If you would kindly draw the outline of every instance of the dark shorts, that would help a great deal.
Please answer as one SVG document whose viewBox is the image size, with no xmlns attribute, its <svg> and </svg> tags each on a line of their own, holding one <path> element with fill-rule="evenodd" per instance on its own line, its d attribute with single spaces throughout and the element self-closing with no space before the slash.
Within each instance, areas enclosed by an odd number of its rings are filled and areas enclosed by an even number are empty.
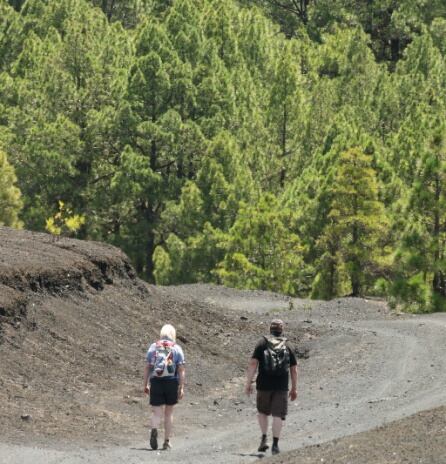
<svg viewBox="0 0 446 464">
<path fill-rule="evenodd" d="M 287 414 L 288 408 L 288 391 L 267 391 L 257 390 L 257 408 L 258 412 L 267 415 L 271 415 L 274 417 L 281 417 L 284 421 Z"/>
<path fill-rule="evenodd" d="M 150 404 L 153 406 L 171 405 L 175 405 L 178 401 L 178 388 L 179 384 L 177 379 L 168 379 L 162 380 L 155 379 L 151 380 L 150 393 Z"/>
</svg>

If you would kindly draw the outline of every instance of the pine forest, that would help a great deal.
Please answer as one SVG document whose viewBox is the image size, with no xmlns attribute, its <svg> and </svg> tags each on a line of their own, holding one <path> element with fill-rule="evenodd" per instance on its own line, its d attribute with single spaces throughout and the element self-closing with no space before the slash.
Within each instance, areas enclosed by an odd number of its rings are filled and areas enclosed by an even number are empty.
<svg viewBox="0 0 446 464">
<path fill-rule="evenodd" d="M 123 249 L 142 278 L 160 285 L 206 282 L 240 288 L 269 290 L 303 298 L 329 299 L 348 295 L 386 298 L 391 306 L 414 312 L 446 311 L 446 0 L 0 0 L 0 225 L 106 242 Z"/>
</svg>

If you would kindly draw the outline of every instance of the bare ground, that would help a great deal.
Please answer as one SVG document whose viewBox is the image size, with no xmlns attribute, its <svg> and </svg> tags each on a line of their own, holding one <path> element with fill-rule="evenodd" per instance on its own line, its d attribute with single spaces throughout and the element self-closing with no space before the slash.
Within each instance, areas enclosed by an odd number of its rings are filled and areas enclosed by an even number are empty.
<svg viewBox="0 0 446 464">
<path fill-rule="evenodd" d="M 316 445 L 285 453 L 274 458 L 264 459 L 263 463 L 287 464 L 291 463 L 308 464 L 319 463 L 342 464 L 391 464 L 408 463 L 441 464 L 446 462 L 446 407 L 442 407 L 435 409 L 421 412 L 414 415 L 375 429 L 343 438 L 334 440 L 320 445 Z"/>
<path fill-rule="evenodd" d="M 392 314 L 382 302 L 360 299 L 341 299 L 330 302 L 295 300 L 267 292 L 235 290 L 203 284 L 161 288 L 150 286 L 137 279 L 127 259 L 119 250 L 103 244 L 64 239 L 55 242 L 48 235 L 0 228 L 0 463 L 140 462 L 152 461 L 177 462 L 251 462 L 262 456 L 255 452 L 258 438 L 254 400 L 244 397 L 242 390 L 245 366 L 253 345 L 273 315 L 286 319 L 288 336 L 298 347 L 300 377 L 298 402 L 293 403 L 281 441 L 282 454 L 270 462 L 396 463 L 403 462 L 446 463 L 445 445 L 446 363 L 445 314 L 415 317 Z M 187 396 L 177 408 L 175 448 L 169 453 L 152 453 L 147 446 L 149 410 L 141 391 L 143 360 L 146 348 L 166 321 L 174 324 L 188 360 Z"/>
</svg>

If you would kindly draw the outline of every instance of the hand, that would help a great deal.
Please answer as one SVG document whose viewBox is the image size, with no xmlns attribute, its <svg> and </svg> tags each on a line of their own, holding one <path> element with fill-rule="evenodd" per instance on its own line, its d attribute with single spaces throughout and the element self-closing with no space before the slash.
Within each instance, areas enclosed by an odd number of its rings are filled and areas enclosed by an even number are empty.
<svg viewBox="0 0 446 464">
<path fill-rule="evenodd" d="M 178 397 L 179 399 L 183 399 L 184 395 L 184 388 L 181 384 L 181 386 L 179 386 L 178 391 Z"/>
<path fill-rule="evenodd" d="M 289 397 L 291 401 L 294 401 L 297 397 L 297 389 L 295 388 L 293 389 L 291 389 L 289 393 Z"/>
<path fill-rule="evenodd" d="M 144 394 L 149 394 L 150 392 L 150 386 L 148 385 L 147 384 L 144 388 Z"/>
<path fill-rule="evenodd" d="M 245 385 L 245 394 L 249 396 L 250 396 L 253 390 L 252 383 L 250 382 Z"/>
</svg>

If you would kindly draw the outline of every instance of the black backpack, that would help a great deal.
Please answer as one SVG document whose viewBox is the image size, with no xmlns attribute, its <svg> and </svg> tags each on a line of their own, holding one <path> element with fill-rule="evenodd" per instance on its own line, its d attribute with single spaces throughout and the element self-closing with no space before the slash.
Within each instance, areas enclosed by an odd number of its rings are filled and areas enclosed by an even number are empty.
<svg viewBox="0 0 446 464">
<path fill-rule="evenodd" d="M 290 355 L 289 350 L 286 344 L 287 340 L 285 337 L 264 336 L 267 345 L 263 353 L 263 369 L 268 375 L 277 376 L 283 375 L 288 373 L 290 366 Z"/>
</svg>

